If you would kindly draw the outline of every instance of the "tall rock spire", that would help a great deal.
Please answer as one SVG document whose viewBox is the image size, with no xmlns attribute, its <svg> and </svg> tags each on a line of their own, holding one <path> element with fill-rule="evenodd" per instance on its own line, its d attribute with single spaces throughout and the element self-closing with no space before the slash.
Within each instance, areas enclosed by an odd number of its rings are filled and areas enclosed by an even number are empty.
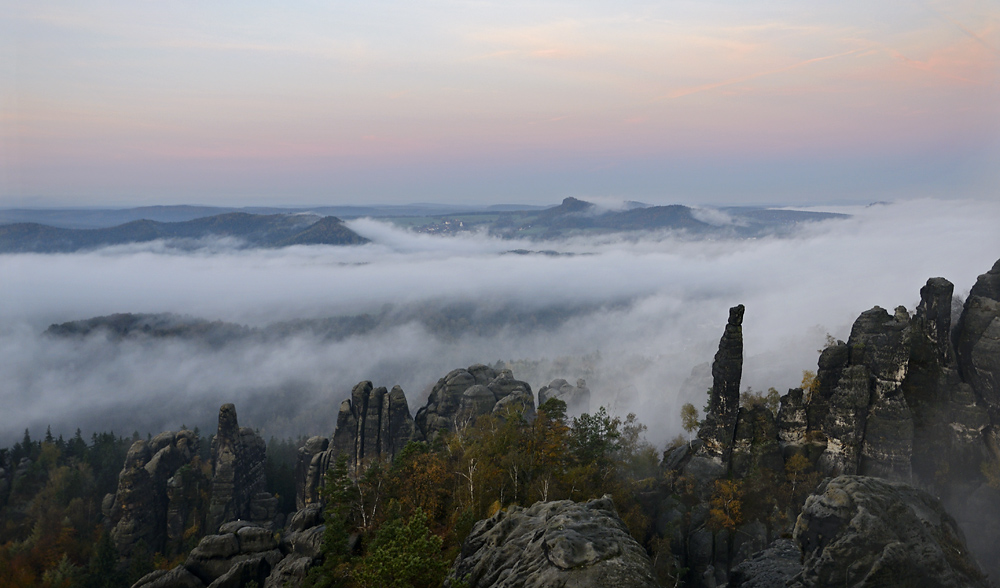
<svg viewBox="0 0 1000 588">
<path fill-rule="evenodd" d="M 728 462 L 732 447 L 739 411 L 740 388 L 743 360 L 743 347 L 742 324 L 745 309 L 742 304 L 731 308 L 728 321 L 712 366 L 713 384 L 708 413 L 698 435 L 704 444 L 704 450 L 709 456 Z"/>
</svg>

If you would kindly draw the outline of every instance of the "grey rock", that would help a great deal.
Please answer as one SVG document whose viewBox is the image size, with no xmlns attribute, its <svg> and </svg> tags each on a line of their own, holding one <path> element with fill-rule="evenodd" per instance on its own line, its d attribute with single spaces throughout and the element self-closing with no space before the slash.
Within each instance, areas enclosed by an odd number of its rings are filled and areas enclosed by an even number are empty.
<svg viewBox="0 0 1000 588">
<path fill-rule="evenodd" d="M 515 412 L 519 413 L 527 420 L 532 421 L 535 415 L 534 397 L 529 384 L 515 379 L 509 369 L 498 372 L 487 366 L 479 364 L 464 369 L 453 370 L 435 384 L 428 397 L 426 405 L 418 410 L 413 420 L 414 431 L 413 439 L 419 441 L 431 441 L 440 430 L 454 431 L 468 425 L 478 416 L 493 413 L 503 418 Z M 492 402 L 483 387 L 493 394 Z"/>
<path fill-rule="evenodd" d="M 277 542 L 272 531 L 258 527 L 247 526 L 239 529 L 236 534 L 239 541 L 240 551 L 245 553 L 252 552 L 260 552 L 269 551 L 277 548 Z"/>
<path fill-rule="evenodd" d="M 322 506 L 319 504 L 310 504 L 292 514 L 285 529 L 290 533 L 295 533 L 322 524 L 323 518 Z"/>
<path fill-rule="evenodd" d="M 793 537 L 804 554 L 803 570 L 791 585 L 809 587 L 828 586 L 931 587 L 988 586 L 987 582 L 966 548 L 964 538 L 954 520 L 933 497 L 906 484 L 862 476 L 841 476 L 823 482 L 807 500 L 795 526 Z"/>
<path fill-rule="evenodd" d="M 240 553 L 240 543 L 235 533 L 227 533 L 216 535 L 210 535 L 203 537 L 197 546 L 190 553 L 191 557 L 202 559 L 223 558 L 228 558 Z"/>
<path fill-rule="evenodd" d="M 552 380 L 549 384 L 541 387 L 538 392 L 538 402 L 539 406 L 551 398 L 559 399 L 567 404 L 567 414 L 577 414 L 589 412 L 591 393 L 584 379 L 578 379 L 575 386 L 561 378 Z"/>
<path fill-rule="evenodd" d="M 225 403 L 220 409 L 218 430 L 211 447 L 212 465 L 211 496 L 206 524 L 209 531 L 218 530 L 223 523 L 240 519 L 271 523 L 266 509 L 254 509 L 254 503 L 267 499 L 264 468 L 266 457 L 266 448 L 263 439 L 250 428 L 239 426 L 234 405 Z"/>
<path fill-rule="evenodd" d="M 710 457 L 728 464 L 738 419 L 739 404 L 743 357 L 742 322 L 745 308 L 742 304 L 730 309 L 729 319 L 722 337 L 712 365 L 713 384 L 708 412 L 698 434 L 704 445 L 701 451 Z"/>
<path fill-rule="evenodd" d="M 525 509 L 514 506 L 478 523 L 466 540 L 444 586 L 454 586 L 460 581 L 471 588 L 564 586 L 587 587 L 656 587 L 648 555 L 629 534 L 624 524 L 618 516 L 610 499 L 606 498 L 585 503 L 575 503 L 571 501 L 541 502 Z"/>
<path fill-rule="evenodd" d="M 319 557 L 322 551 L 323 537 L 325 530 L 325 525 L 319 525 L 299 532 L 291 533 L 283 537 L 281 541 L 281 549 L 285 553 L 308 557 L 314 559 Z"/>
<path fill-rule="evenodd" d="M 797 545 L 789 539 L 779 539 L 763 550 L 755 554 L 749 559 L 736 566 L 730 573 L 729 588 L 773 588 L 783 586 L 802 571 L 801 553 Z"/>
<path fill-rule="evenodd" d="M 144 576 L 133 585 L 132 588 L 205 588 L 205 584 L 181 565 L 169 570 L 158 570 Z"/>
<path fill-rule="evenodd" d="M 263 585 L 264 588 L 299 588 L 302 584 L 313 562 L 313 558 L 309 557 L 296 555 L 292 554 L 285 557 L 274 567 Z"/>
<path fill-rule="evenodd" d="M 317 454 L 323 457 L 313 457 L 318 472 L 325 472 L 335 460 L 335 455 L 347 455 L 350 472 L 356 477 L 375 460 L 389 461 L 405 446 L 412 434 L 413 422 L 403 391 L 397 386 L 390 392 L 383 387 L 374 388 L 370 381 L 364 381 L 356 385 L 349 400 L 345 400 L 341 405 L 337 424 L 328 451 Z M 313 493 L 322 484 L 321 476 L 309 479 Z M 301 496 L 301 503 L 306 504 L 313 501 L 313 496 Z"/>
<path fill-rule="evenodd" d="M 979 276 L 966 301 L 955 331 L 955 350 L 962 379 L 971 385 L 977 396 L 984 404 L 988 411 L 994 426 L 1000 425 L 1000 259 L 988 273 Z"/>
</svg>

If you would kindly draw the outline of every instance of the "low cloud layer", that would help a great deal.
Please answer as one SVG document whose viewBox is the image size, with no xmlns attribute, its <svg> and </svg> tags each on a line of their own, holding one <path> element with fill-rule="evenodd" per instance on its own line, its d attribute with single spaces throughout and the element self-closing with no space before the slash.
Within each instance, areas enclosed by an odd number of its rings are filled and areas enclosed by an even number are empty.
<svg viewBox="0 0 1000 588">
<path fill-rule="evenodd" d="M 63 255 L 2 255 L 0 265 L 0 445 L 10 445 L 28 426 L 37 436 L 50 424 L 55 434 L 110 429 L 127 434 L 197 426 L 213 428 L 218 405 L 235 401 L 242 424 L 260 428 L 265 436 L 331 434 L 339 404 L 359 380 L 405 388 L 413 411 L 424 402 L 429 387 L 452 368 L 501 360 L 543 360 L 514 371 L 536 389 L 550 379 L 586 377 L 598 403 L 620 412 L 636 411 L 658 444 L 680 432 L 678 408 L 684 401 L 704 405 L 704 381 L 687 381 L 694 367 L 711 361 L 731 305 L 746 304 L 744 387 L 786 389 L 799 383 L 803 369 L 812 369 L 827 333 L 845 340 L 856 315 L 873 306 L 915 308 L 921 286 L 932 275 L 950 278 L 960 296 L 1000 257 L 1000 204 L 926 200 L 848 210 L 854 218 L 805 225 L 792 238 L 745 240 L 689 240 L 663 233 L 537 243 L 504 241 L 483 235 L 448 237 L 413 234 L 369 218 L 350 222 L 351 228 L 374 241 L 359 247 L 294 247 L 277 250 L 234 250 L 223 244 L 194 253 L 154 244 Z M 551 325 L 501 324 L 490 331 L 444 338 L 416 321 L 398 321 L 361 335 L 333 341 L 306 333 L 263 343 L 250 339 L 215 348 L 181 339 L 110 341 L 99 335 L 81 339 L 57 339 L 40 335 L 49 324 L 120 312 L 170 312 L 255 326 L 292 320 L 456 304 L 474 304 L 485 311 L 545 312 L 552 309 L 575 311 Z M 512 254 L 514 250 L 553 250 L 570 255 Z"/>
</svg>

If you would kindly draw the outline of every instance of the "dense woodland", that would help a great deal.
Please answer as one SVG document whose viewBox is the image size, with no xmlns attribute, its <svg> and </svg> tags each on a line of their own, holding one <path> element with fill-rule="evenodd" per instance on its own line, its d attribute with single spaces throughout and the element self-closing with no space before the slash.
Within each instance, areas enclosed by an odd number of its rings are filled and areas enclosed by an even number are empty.
<svg viewBox="0 0 1000 588">
<path fill-rule="evenodd" d="M 672 585 L 684 572 L 669 555 L 669 540 L 655 536 L 644 500 L 666 486 L 679 489 L 676 496 L 693 504 L 700 500 L 693 489 L 685 496 L 683 480 L 668 480 L 660 467 L 661 452 L 643 439 L 644 426 L 631 413 L 622 419 L 602 409 L 567 419 L 565 402 L 554 398 L 541 405 L 530 422 L 516 412 L 483 415 L 459 432 L 439 432 L 430 443 L 410 442 L 391 463 L 372 462 L 353 479 L 344 456 L 328 471 L 323 491 L 325 509 L 324 563 L 312 570 L 308 583 L 314 586 L 439 586 L 475 522 L 511 505 L 526 506 L 541 500 L 585 500 L 609 494 L 634 538 L 647 548 L 663 583 Z M 49 435 L 34 441 L 27 430 L 22 441 L 1 453 L 2 463 L 15 468 L 14 482 L 0 497 L 0 573 L 13 586 L 127 586 L 153 569 L 168 569 L 180 563 L 202 535 L 203 514 L 185 531 L 185 542 L 162 553 L 143 552 L 120 563 L 102 519 L 102 500 L 115 490 L 126 452 L 139 435 L 94 434 L 88 444 L 79 433 L 68 441 Z M 735 529 L 746 520 L 764 520 L 784 527 L 819 479 L 807 459 L 789 460 L 784 476 L 761 467 L 743 479 L 718 480 L 712 500 L 709 524 L 714 530 Z M 268 490 L 279 498 L 281 512 L 295 511 L 293 474 L 298 448 L 305 439 L 270 439 L 267 451 Z M 747 390 L 742 402 L 776 410 L 776 390 L 766 395 Z M 698 411 L 688 404 L 681 413 L 688 433 L 699 427 Z M 209 439 L 202 439 L 194 466 L 207 469 Z M 688 440 L 679 436 L 667 450 Z M 207 503 L 207 489 L 202 490 L 201 500 Z"/>
</svg>

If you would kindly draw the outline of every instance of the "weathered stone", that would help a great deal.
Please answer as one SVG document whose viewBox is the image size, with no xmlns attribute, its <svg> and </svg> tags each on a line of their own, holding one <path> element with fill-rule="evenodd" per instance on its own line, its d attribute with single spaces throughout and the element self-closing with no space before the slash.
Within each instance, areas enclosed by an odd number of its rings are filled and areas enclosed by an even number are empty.
<svg viewBox="0 0 1000 588">
<path fill-rule="evenodd" d="M 802 388 L 789 389 L 787 394 L 780 397 L 777 419 L 778 439 L 783 451 L 788 446 L 799 446 L 805 443 L 805 439 L 808 428 L 808 416 L 804 400 L 804 392 Z"/>
<path fill-rule="evenodd" d="M 309 557 L 296 555 L 292 554 L 285 557 L 274 567 L 264 584 L 264 588 L 299 588 L 302 584 L 306 577 L 309 569 L 313 563 L 313 558 Z"/>
<path fill-rule="evenodd" d="M 303 509 L 306 505 L 318 502 L 320 498 L 319 491 L 322 485 L 322 479 L 326 469 L 323 463 L 323 457 L 317 457 L 322 453 L 326 452 L 329 446 L 329 439 L 321 436 L 315 436 L 308 439 L 304 445 L 298 449 L 298 454 L 296 466 L 296 509 Z"/>
<path fill-rule="evenodd" d="M 270 523 L 268 519 L 254 518 L 254 505 L 265 494 L 266 484 L 264 469 L 266 458 L 266 448 L 263 439 L 250 428 L 239 427 L 235 407 L 231 404 L 225 404 L 220 409 L 218 431 L 212 443 L 212 466 L 211 497 L 206 525 L 209 531 L 217 530 L 225 522 L 241 519 Z"/>
<path fill-rule="evenodd" d="M 539 406 L 551 398 L 559 399 L 566 403 L 568 414 L 577 414 L 589 412 L 591 392 L 583 379 L 578 379 L 575 386 L 560 378 L 553 380 L 547 385 L 541 387 L 538 392 L 538 402 Z"/>
<path fill-rule="evenodd" d="M 226 533 L 217 535 L 210 535 L 203 537 L 199 543 L 191 552 L 192 557 L 204 559 L 221 558 L 228 558 L 240 553 L 240 543 L 235 533 Z"/>
<path fill-rule="evenodd" d="M 963 380 L 971 385 L 978 399 L 983 402 L 995 427 L 1000 426 L 1000 259 L 990 271 L 978 277 L 976 284 L 972 287 L 955 330 L 955 348 L 960 372 Z"/>
<path fill-rule="evenodd" d="M 709 410 L 697 435 L 704 443 L 702 451 L 712 458 L 728 464 L 738 419 L 739 404 L 743 357 L 742 322 L 745 308 L 742 304 L 730 309 L 729 319 L 712 365 L 713 386 L 710 399 Z"/>
<path fill-rule="evenodd" d="M 444 586 L 455 586 L 457 582 L 471 588 L 564 586 L 587 587 L 656 587 L 648 555 L 629 534 L 609 498 L 581 503 L 569 501 L 540 502 L 526 509 L 512 506 L 488 519 L 478 522 L 466 541 Z"/>
<path fill-rule="evenodd" d="M 297 511 L 290 517 L 286 528 L 289 533 L 295 533 L 322 524 L 323 518 L 322 505 L 318 504 L 311 504 Z"/>
<path fill-rule="evenodd" d="M 516 411 L 529 421 L 533 420 L 535 415 L 534 397 L 529 384 L 515 379 L 509 370 L 496 371 L 487 366 L 478 364 L 465 369 L 454 370 L 438 381 L 431 391 L 426 405 L 419 410 L 413 420 L 414 430 L 413 439 L 420 441 L 429 441 L 441 430 L 454 431 L 470 424 L 477 416 L 492 413 L 502 417 Z M 493 396 L 492 404 L 488 395 L 478 386 L 484 386 Z"/>
<path fill-rule="evenodd" d="M 144 576 L 133 585 L 132 588 L 205 588 L 205 584 L 181 565 L 169 570 L 158 570 Z"/>
<path fill-rule="evenodd" d="M 239 529 L 236 533 L 239 543 L 240 552 L 247 553 L 269 551 L 277 548 L 277 542 L 272 531 L 258 527 L 247 526 Z"/>
<path fill-rule="evenodd" d="M 860 476 L 842 476 L 823 482 L 807 501 L 796 523 L 793 538 L 799 545 L 804 555 L 803 570 L 792 585 L 810 587 L 828 586 L 931 587 L 988 586 L 987 582 L 968 553 L 963 536 L 954 521 L 934 498 L 924 492 L 901 483 Z"/>
<path fill-rule="evenodd" d="M 763 550 L 755 554 L 749 559 L 736 566 L 730 575 L 729 588 L 773 588 L 783 586 L 802 571 L 801 553 L 797 545 L 789 539 L 779 539 Z"/>
<path fill-rule="evenodd" d="M 325 530 L 325 525 L 319 525 L 299 532 L 291 533 L 281 539 L 281 550 L 286 553 L 313 558 L 317 558 L 321 555 L 323 542 L 323 537 Z"/>
<path fill-rule="evenodd" d="M 336 455 L 347 455 L 349 472 L 356 477 L 371 463 L 376 460 L 390 461 L 405 445 L 412 433 L 413 425 L 404 393 L 397 385 L 390 393 L 384 387 L 374 388 L 370 381 L 363 381 L 353 388 L 351 399 L 344 401 L 341 405 L 337 426 L 332 438 L 330 449 L 317 460 L 318 472 L 325 472 L 335 460 Z M 306 504 L 313 500 L 308 496 L 302 496 L 302 503 Z M 320 487 L 323 483 L 317 479 L 317 483 Z"/>
</svg>

